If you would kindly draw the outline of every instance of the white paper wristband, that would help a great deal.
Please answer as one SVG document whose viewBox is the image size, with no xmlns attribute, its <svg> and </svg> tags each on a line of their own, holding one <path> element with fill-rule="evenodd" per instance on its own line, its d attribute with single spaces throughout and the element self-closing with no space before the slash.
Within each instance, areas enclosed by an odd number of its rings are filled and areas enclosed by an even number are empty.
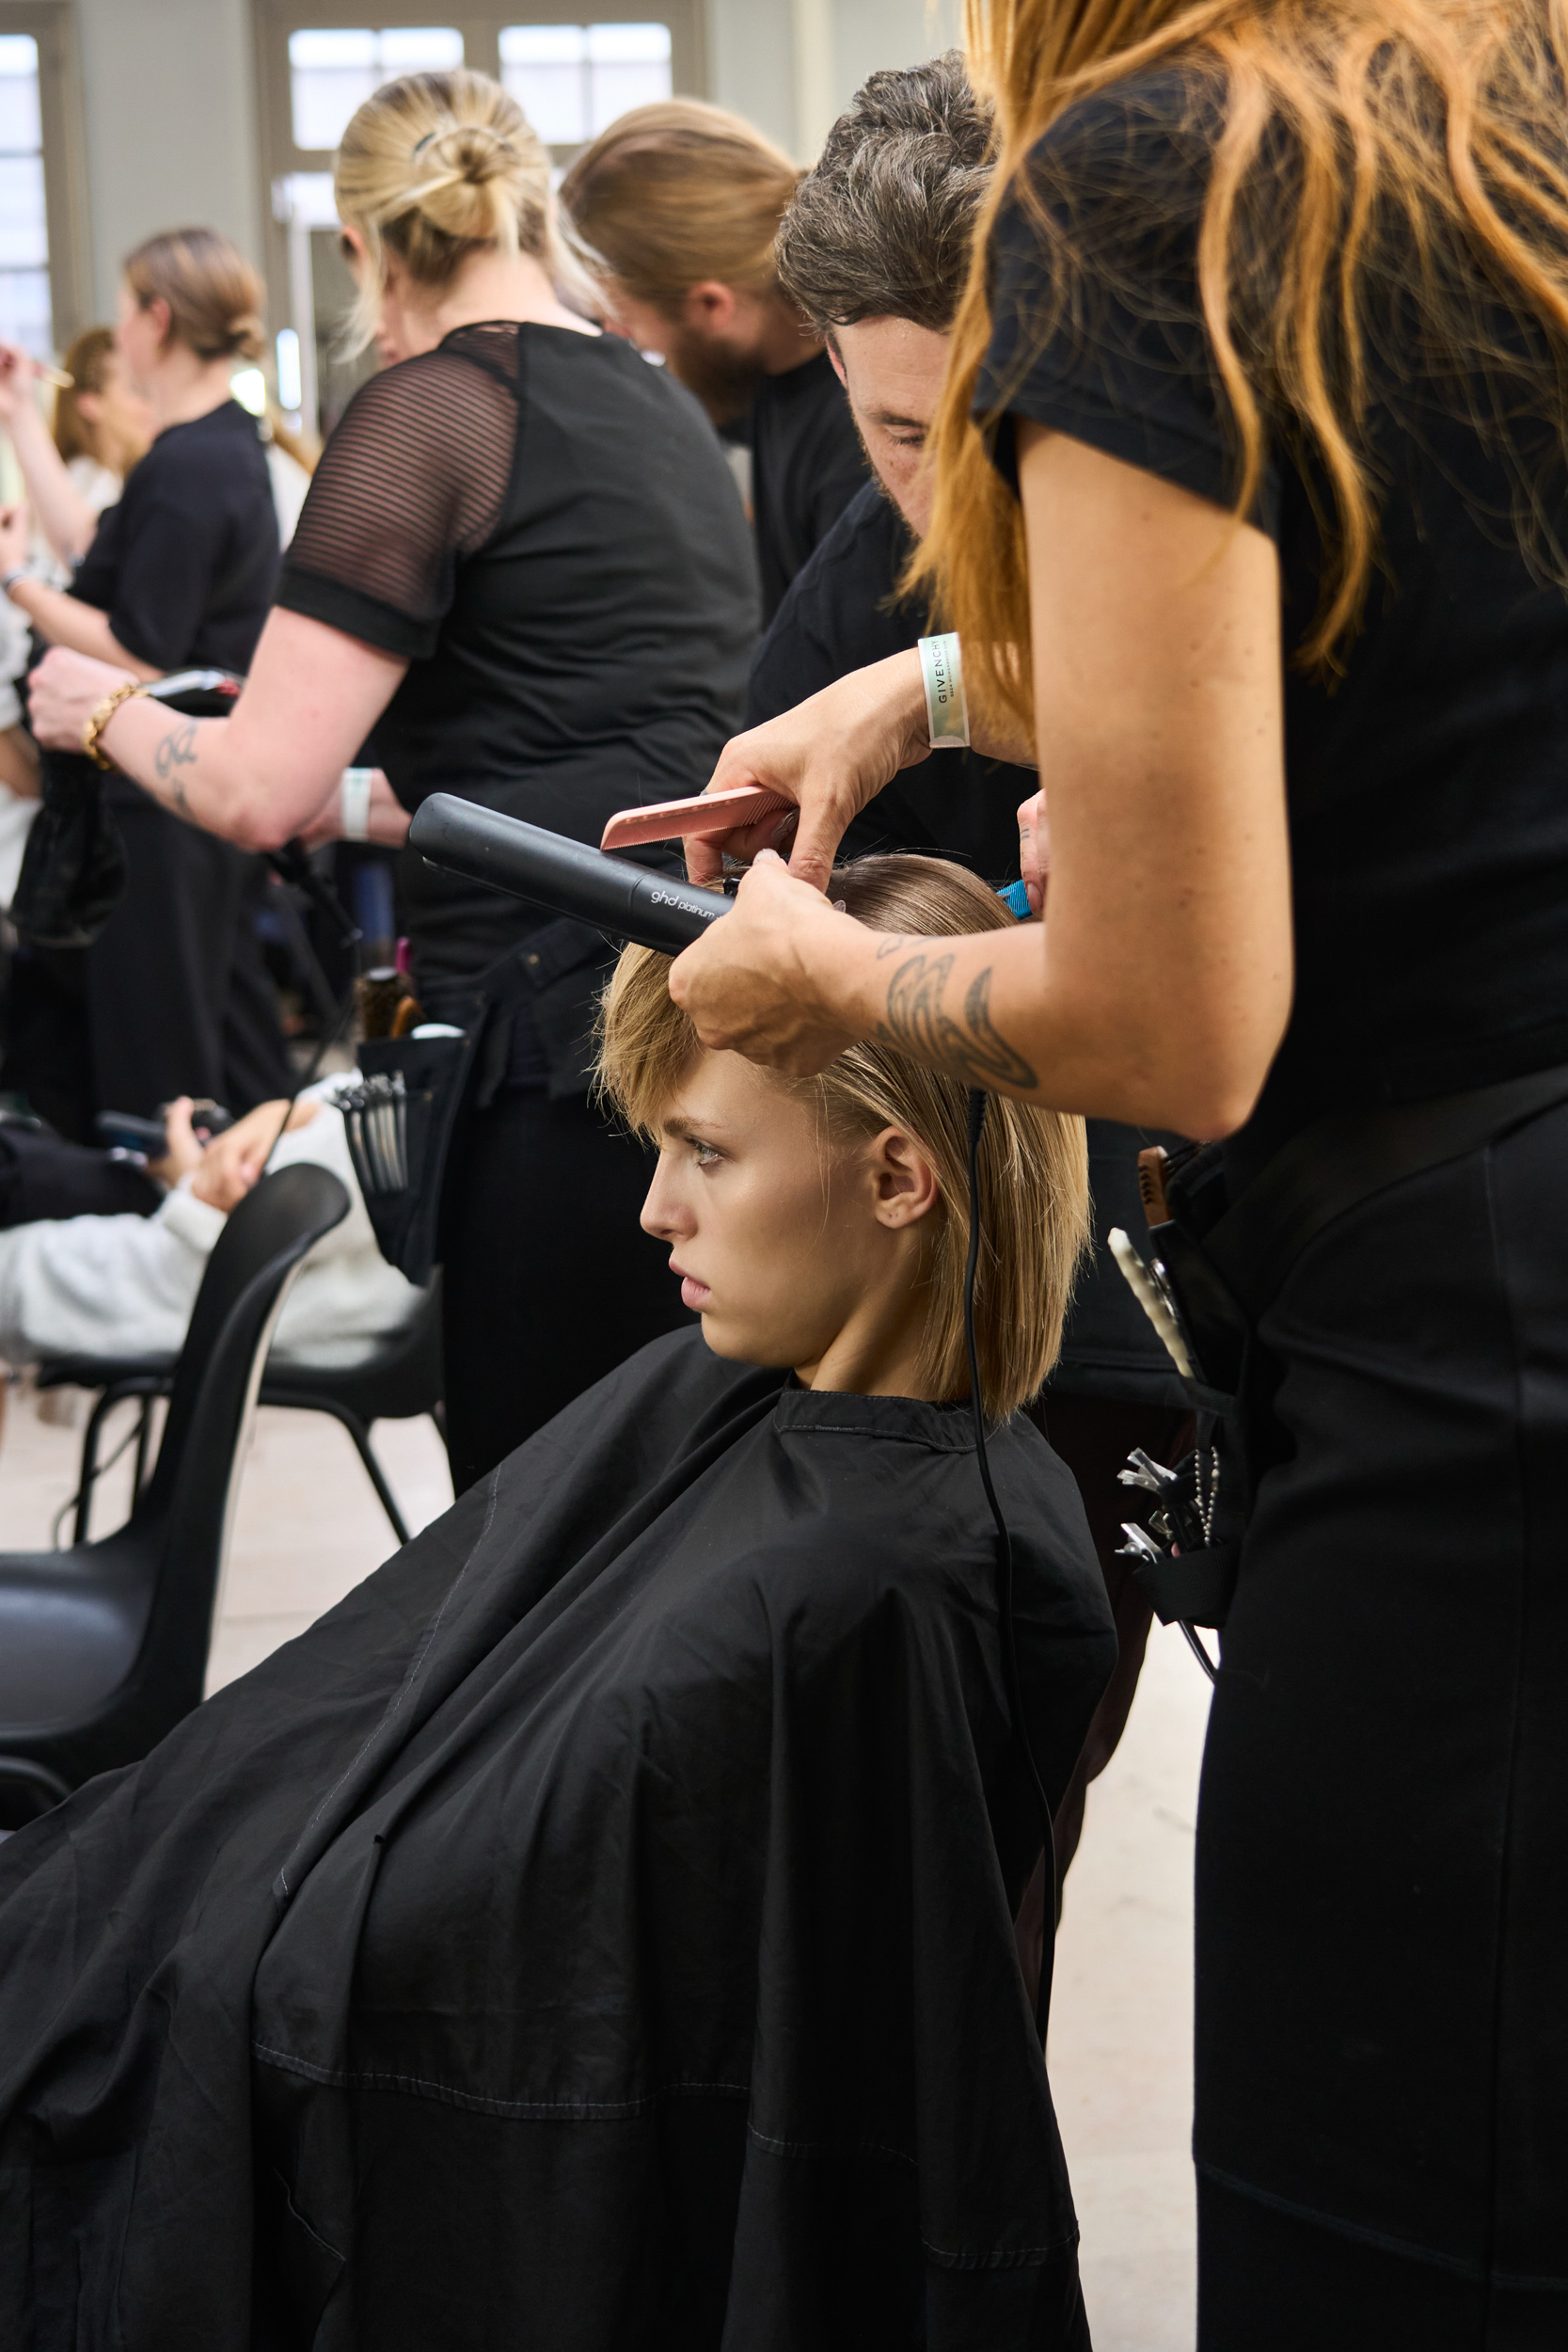
<svg viewBox="0 0 1568 2352">
<path fill-rule="evenodd" d="M 928 739 L 933 749 L 970 747 L 970 733 L 963 686 L 959 635 L 951 633 L 918 640 L 928 723 Z"/>
<path fill-rule="evenodd" d="M 347 768 L 341 774 L 340 789 L 340 837 L 350 840 L 366 840 L 369 834 L 369 815 L 374 770 L 368 768 Z"/>
</svg>

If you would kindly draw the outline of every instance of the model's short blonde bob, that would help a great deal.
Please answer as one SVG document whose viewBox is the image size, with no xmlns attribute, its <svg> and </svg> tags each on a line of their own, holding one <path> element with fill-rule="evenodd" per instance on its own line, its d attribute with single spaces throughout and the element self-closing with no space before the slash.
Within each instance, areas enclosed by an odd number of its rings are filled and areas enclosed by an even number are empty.
<svg viewBox="0 0 1568 2352">
<path fill-rule="evenodd" d="M 1083 1120 L 994 1094 L 988 1109 L 979 1159 L 982 1246 L 976 1278 L 975 1320 L 982 1401 L 989 1418 L 1002 1421 L 1037 1394 L 1056 1359 L 1077 1265 L 1087 1238 L 1090 1208 Z M 940 1399 L 959 1398 L 969 1390 L 963 1324 L 963 1272 L 968 1246 L 967 1089 L 877 1041 L 855 1043 L 815 1079 L 775 1082 L 819 1103 L 829 1141 L 869 1136 L 891 1125 L 912 1136 L 937 1175 L 942 1198 L 930 1221 L 930 1246 L 923 1272 L 930 1300 L 920 1369 L 923 1380 Z M 620 959 L 602 1008 L 598 1074 L 601 1092 L 634 1128 L 652 1136 L 700 1047 L 692 1022 L 669 997 L 668 957 L 632 946 Z M 834 872 L 829 894 L 872 930 L 929 937 L 1006 929 L 1013 920 L 987 884 L 959 867 L 920 855 L 863 858 Z"/>
</svg>

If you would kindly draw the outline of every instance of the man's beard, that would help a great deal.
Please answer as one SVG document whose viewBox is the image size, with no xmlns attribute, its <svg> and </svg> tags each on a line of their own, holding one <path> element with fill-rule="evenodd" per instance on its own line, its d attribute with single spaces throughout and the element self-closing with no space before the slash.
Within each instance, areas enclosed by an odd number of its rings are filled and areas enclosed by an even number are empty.
<svg viewBox="0 0 1568 2352">
<path fill-rule="evenodd" d="M 676 378 L 701 401 L 717 426 L 728 423 L 745 413 L 766 371 L 753 360 L 743 358 L 721 343 L 683 326 L 677 329 L 666 362 Z"/>
</svg>

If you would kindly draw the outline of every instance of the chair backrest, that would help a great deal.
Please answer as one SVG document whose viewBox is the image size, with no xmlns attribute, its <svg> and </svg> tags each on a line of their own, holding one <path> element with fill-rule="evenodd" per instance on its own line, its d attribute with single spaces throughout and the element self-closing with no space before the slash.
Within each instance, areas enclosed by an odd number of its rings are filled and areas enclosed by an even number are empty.
<svg viewBox="0 0 1568 2352">
<path fill-rule="evenodd" d="M 198 1700 L 210 1639 L 213 1606 L 224 1558 L 241 1457 L 271 1336 L 293 1279 L 310 1248 L 348 1214 L 347 1189 L 328 1169 L 301 1162 L 265 1176 L 231 1214 L 210 1257 L 177 1365 L 156 1466 L 128 1526 L 158 1538 L 161 1556 L 137 1678 L 196 1687 L 187 1706 Z"/>
</svg>

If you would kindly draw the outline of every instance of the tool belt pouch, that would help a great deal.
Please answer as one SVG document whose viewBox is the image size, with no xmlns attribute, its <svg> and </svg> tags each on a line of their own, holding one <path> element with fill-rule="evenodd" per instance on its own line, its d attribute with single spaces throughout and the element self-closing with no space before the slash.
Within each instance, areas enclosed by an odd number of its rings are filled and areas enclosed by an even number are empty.
<svg viewBox="0 0 1568 2352">
<path fill-rule="evenodd" d="M 1162 1622 L 1222 1628 L 1235 1585 L 1253 1486 L 1243 1406 L 1254 1341 L 1248 1319 L 1203 1247 L 1203 1237 L 1225 1213 L 1227 1200 L 1218 1148 L 1212 1146 L 1191 1157 L 1167 1182 L 1169 1218 L 1148 1229 L 1156 1272 L 1177 1311 L 1196 1370 L 1180 1377 L 1194 1414 L 1195 1445 L 1172 1467 L 1175 1482 L 1139 1518 L 1147 1533 L 1162 1548 L 1159 1558 L 1134 1557 L 1133 1575 Z"/>
<path fill-rule="evenodd" d="M 81 755 L 44 752 L 40 767 L 40 805 L 27 837 L 9 916 L 20 937 L 41 948 L 83 948 L 93 945 L 124 891 L 127 857 L 119 823 L 105 798 L 105 774 Z"/>
<path fill-rule="evenodd" d="M 439 1214 L 446 1164 L 487 1008 L 480 999 L 471 1021 L 457 1037 L 366 1041 L 358 1048 L 359 1083 L 339 1097 L 349 1148 L 371 1222 L 383 1256 L 419 1288 L 428 1284 L 436 1263 Z"/>
</svg>

